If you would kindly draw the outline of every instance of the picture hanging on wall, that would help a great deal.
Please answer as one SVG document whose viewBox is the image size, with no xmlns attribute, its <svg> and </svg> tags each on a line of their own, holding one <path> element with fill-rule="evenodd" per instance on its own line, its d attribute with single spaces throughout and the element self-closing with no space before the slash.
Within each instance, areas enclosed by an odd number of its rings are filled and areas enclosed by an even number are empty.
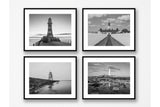
<svg viewBox="0 0 160 107">
<path fill-rule="evenodd" d="M 73 56 L 66 57 L 64 56 L 25 56 L 24 59 L 24 99 L 28 100 L 41 99 L 45 100 L 46 99 L 77 99 L 77 58 Z"/>
<path fill-rule="evenodd" d="M 83 89 L 82 95 L 84 100 L 93 99 L 116 99 L 120 100 L 123 99 L 130 100 L 134 100 L 136 97 L 136 87 L 135 82 L 136 76 L 135 69 L 136 71 L 135 64 L 135 57 L 133 56 L 85 56 L 81 59 L 83 59 L 83 63 L 82 82 L 82 91 Z"/>
<path fill-rule="evenodd" d="M 82 44 L 83 51 L 135 51 L 136 45 L 136 25 L 135 27 L 136 22 L 135 13 L 136 9 L 134 8 L 83 8 L 82 12 L 82 25 L 82 31 L 83 34 L 82 39 L 83 43 Z"/>
<path fill-rule="evenodd" d="M 76 51 L 77 49 L 77 42 L 76 44 L 77 38 L 77 9 L 75 8 L 24 8 L 24 51 Z"/>
</svg>

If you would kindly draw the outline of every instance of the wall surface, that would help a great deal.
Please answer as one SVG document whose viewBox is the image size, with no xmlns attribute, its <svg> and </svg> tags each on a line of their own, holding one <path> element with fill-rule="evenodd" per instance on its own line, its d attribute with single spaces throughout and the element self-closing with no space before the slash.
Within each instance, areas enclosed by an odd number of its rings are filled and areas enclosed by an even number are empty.
<svg viewBox="0 0 160 107">
<path fill-rule="evenodd" d="M 150 107 L 150 0 L 10 0 L 10 103 L 11 107 L 42 107 L 46 106 L 47 107 L 98 107 L 96 106 L 107 107 Z M 63 55 L 67 56 L 68 55 L 78 55 L 78 96 L 77 100 L 55 100 L 38 101 L 40 100 L 32 101 L 27 101 L 23 100 L 23 56 L 26 55 Z M 91 101 L 93 100 L 86 101 L 82 100 L 82 82 L 81 84 L 82 76 L 82 62 L 81 57 L 84 55 L 103 55 L 101 56 L 108 55 L 135 55 L 137 58 L 137 67 L 136 71 L 137 75 L 136 83 L 137 91 L 137 99 L 133 101 L 119 100 L 97 100 Z M 23 49 L 23 8 L 69 8 L 71 7 L 78 8 L 78 18 L 77 22 L 78 28 L 78 52 L 24 52 Z M 136 31 L 137 36 L 136 40 L 137 50 L 136 52 L 82 52 L 82 46 L 81 48 L 82 38 L 82 13 L 81 9 L 84 8 L 90 8 L 88 7 L 95 8 L 132 8 L 130 7 L 136 8 L 136 27 L 137 33 Z"/>
</svg>

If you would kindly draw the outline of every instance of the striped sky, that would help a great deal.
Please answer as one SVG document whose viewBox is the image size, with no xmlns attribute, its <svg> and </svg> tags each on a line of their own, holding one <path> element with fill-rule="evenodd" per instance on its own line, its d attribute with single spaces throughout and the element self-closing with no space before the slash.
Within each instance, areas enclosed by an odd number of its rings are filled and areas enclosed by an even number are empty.
<svg viewBox="0 0 160 107">
<path fill-rule="evenodd" d="M 71 33 L 71 14 L 30 14 L 29 17 L 29 30 L 30 36 L 38 34 L 47 34 L 48 24 L 47 25 L 48 21 L 48 18 L 51 18 L 52 20 L 52 26 L 53 34 L 67 33 Z"/>
<path fill-rule="evenodd" d="M 109 21 L 111 24 L 111 28 L 116 29 L 117 27 L 120 31 L 121 30 L 125 28 L 129 30 L 130 30 L 130 15 L 128 14 L 89 14 L 88 17 L 88 27 L 90 32 L 97 31 L 101 28 L 105 29 L 105 27 L 106 29 Z"/>
<path fill-rule="evenodd" d="M 130 75 L 130 63 L 128 62 L 89 62 L 88 65 L 88 76 L 92 76 L 107 75 L 110 67 L 111 70 L 111 75 L 123 77 L 129 77 Z"/>
</svg>

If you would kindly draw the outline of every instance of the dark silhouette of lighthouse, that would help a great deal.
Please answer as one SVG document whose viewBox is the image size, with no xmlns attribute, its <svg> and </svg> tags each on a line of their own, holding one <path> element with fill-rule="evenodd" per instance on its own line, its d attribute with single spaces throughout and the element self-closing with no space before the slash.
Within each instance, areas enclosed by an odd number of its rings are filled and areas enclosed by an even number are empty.
<svg viewBox="0 0 160 107">
<path fill-rule="evenodd" d="M 52 72 L 49 72 L 48 80 L 53 81 L 53 77 Z"/>
<path fill-rule="evenodd" d="M 47 22 L 48 26 L 47 36 L 49 43 L 53 37 L 52 28 L 52 19 L 50 18 L 48 18 L 48 24 Z"/>
<path fill-rule="evenodd" d="M 53 82 L 53 77 L 52 72 L 49 72 L 49 78 L 48 76 L 49 83 L 49 85 L 50 83 L 49 88 L 52 88 Z"/>
</svg>

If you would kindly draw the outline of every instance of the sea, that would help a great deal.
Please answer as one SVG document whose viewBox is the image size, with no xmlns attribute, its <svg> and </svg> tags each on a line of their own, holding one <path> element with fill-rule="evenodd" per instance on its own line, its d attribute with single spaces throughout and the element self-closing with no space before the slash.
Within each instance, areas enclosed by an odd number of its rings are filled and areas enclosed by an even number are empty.
<svg viewBox="0 0 160 107">
<path fill-rule="evenodd" d="M 71 80 L 62 80 L 58 82 L 55 82 L 52 86 L 51 88 L 49 85 L 46 85 L 39 89 L 39 93 L 37 94 L 71 94 Z"/>
</svg>

